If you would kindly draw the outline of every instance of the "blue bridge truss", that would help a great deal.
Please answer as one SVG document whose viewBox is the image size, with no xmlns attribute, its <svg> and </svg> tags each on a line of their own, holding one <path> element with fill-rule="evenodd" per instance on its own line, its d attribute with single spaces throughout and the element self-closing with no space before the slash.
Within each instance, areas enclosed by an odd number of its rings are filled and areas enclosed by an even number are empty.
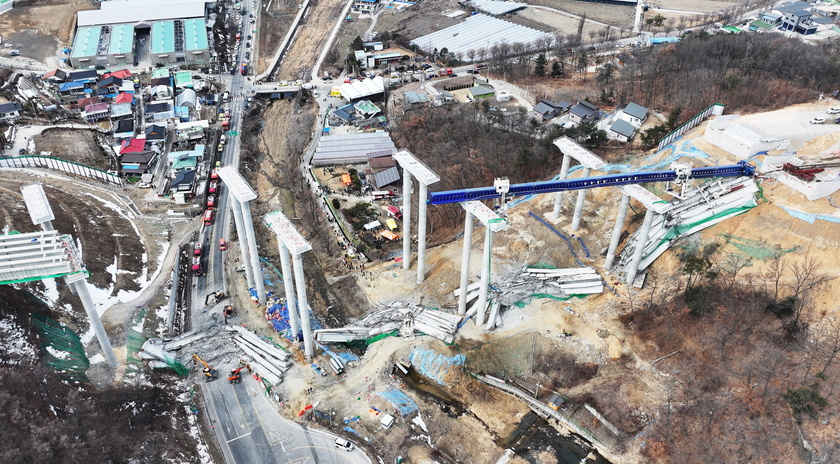
<svg viewBox="0 0 840 464">
<path fill-rule="evenodd" d="M 556 192 L 645 183 L 674 181 L 678 179 L 677 171 L 668 170 L 598 176 L 573 179 L 535 182 L 511 185 L 505 197 L 523 196 Z M 494 187 L 475 188 L 436 192 L 429 192 L 427 202 L 434 205 L 500 198 L 501 194 L 496 191 Z M 688 179 L 700 179 L 724 177 L 754 176 L 756 167 L 745 161 L 741 161 L 734 165 L 692 168 Z"/>
</svg>

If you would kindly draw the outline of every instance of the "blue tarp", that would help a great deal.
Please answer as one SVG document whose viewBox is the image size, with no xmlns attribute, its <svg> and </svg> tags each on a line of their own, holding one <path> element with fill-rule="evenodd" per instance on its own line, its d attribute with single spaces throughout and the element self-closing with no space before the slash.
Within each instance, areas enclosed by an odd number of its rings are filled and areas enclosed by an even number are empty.
<svg viewBox="0 0 840 464">
<path fill-rule="evenodd" d="M 462 353 L 451 357 L 448 357 L 432 350 L 428 350 L 415 347 L 409 356 L 409 360 L 414 368 L 421 374 L 431 379 L 440 384 L 444 384 L 443 380 L 449 372 L 451 368 L 463 366 L 466 358 Z"/>
<path fill-rule="evenodd" d="M 379 392 L 376 394 L 389 402 L 403 415 L 407 415 L 420 409 L 415 402 L 403 392 L 400 390 L 395 388 L 391 388 L 385 391 Z"/>
</svg>

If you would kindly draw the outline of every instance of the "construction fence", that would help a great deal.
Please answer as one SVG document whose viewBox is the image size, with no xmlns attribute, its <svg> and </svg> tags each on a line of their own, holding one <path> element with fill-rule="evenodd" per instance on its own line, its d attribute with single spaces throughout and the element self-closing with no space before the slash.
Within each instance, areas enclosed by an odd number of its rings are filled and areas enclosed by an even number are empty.
<svg viewBox="0 0 840 464">
<path fill-rule="evenodd" d="M 18 157 L 0 157 L 0 169 L 21 168 L 44 168 L 53 169 L 72 174 L 101 181 L 119 186 L 124 186 L 124 181 L 120 177 L 114 174 L 81 164 L 57 158 L 41 156 L 22 156 Z"/>
<path fill-rule="evenodd" d="M 657 149 L 658 152 L 674 141 L 674 140 L 701 123 L 707 118 L 712 115 L 719 115 L 723 114 L 725 105 L 721 103 L 714 103 L 678 127 L 660 140 Z"/>
</svg>

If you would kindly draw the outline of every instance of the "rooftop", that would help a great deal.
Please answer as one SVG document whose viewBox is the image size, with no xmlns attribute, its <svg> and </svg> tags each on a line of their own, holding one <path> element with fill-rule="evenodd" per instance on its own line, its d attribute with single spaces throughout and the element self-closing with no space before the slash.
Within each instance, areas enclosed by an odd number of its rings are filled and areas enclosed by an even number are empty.
<svg viewBox="0 0 840 464">
<path fill-rule="evenodd" d="M 647 108 L 632 102 L 623 109 L 623 112 L 633 117 L 640 119 L 645 119 L 648 110 Z"/>
<path fill-rule="evenodd" d="M 111 32 L 108 53 L 112 55 L 117 54 L 125 54 L 129 53 L 133 50 L 134 36 L 134 28 L 132 25 L 124 24 L 118 24 L 111 27 Z"/>
<path fill-rule="evenodd" d="M 503 15 L 526 7 L 529 4 L 508 1 L 488 0 L 472 0 L 466 3 L 481 11 L 494 16 Z"/>
<path fill-rule="evenodd" d="M 388 150 L 392 153 L 396 152 L 396 148 L 388 133 L 384 131 L 375 131 L 375 132 L 325 136 L 320 138 L 312 161 L 314 165 L 327 165 L 347 163 L 363 163 L 368 161 L 367 154 L 375 151 Z"/>
<path fill-rule="evenodd" d="M 454 54 L 461 53 L 466 55 L 469 50 L 485 47 L 489 48 L 503 41 L 509 44 L 518 42 L 523 43 L 531 43 L 541 37 L 552 37 L 550 34 L 534 29 L 481 14 L 477 14 L 469 17 L 459 24 L 413 39 L 411 43 L 429 52 L 435 48 L 439 50 L 445 48 Z"/>
<path fill-rule="evenodd" d="M 175 49 L 174 25 L 174 21 L 160 21 L 152 23 L 151 32 L 151 53 L 155 54 L 166 53 L 174 53 Z"/>
<path fill-rule="evenodd" d="M 183 23 L 185 46 L 185 51 L 207 50 L 209 47 L 206 26 L 203 17 L 202 18 L 188 19 L 184 20 Z"/>
<path fill-rule="evenodd" d="M 631 137 L 635 132 L 635 127 L 626 121 L 619 118 L 609 129 L 614 132 L 627 137 Z"/>
<path fill-rule="evenodd" d="M 71 58 L 81 57 L 91 57 L 96 55 L 102 28 L 98 26 L 92 27 L 81 27 L 77 29 L 72 49 Z"/>
</svg>

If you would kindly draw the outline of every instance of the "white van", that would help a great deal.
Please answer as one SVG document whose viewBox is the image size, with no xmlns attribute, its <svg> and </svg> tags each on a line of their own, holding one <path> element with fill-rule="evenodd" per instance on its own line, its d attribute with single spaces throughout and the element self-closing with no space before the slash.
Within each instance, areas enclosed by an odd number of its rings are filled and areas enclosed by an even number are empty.
<svg viewBox="0 0 840 464">
<path fill-rule="evenodd" d="M 343 449 L 349 452 L 349 451 L 353 451 L 355 447 L 351 442 L 345 439 L 341 438 L 336 438 L 335 442 L 334 443 L 335 447 L 338 448 Z"/>
</svg>

